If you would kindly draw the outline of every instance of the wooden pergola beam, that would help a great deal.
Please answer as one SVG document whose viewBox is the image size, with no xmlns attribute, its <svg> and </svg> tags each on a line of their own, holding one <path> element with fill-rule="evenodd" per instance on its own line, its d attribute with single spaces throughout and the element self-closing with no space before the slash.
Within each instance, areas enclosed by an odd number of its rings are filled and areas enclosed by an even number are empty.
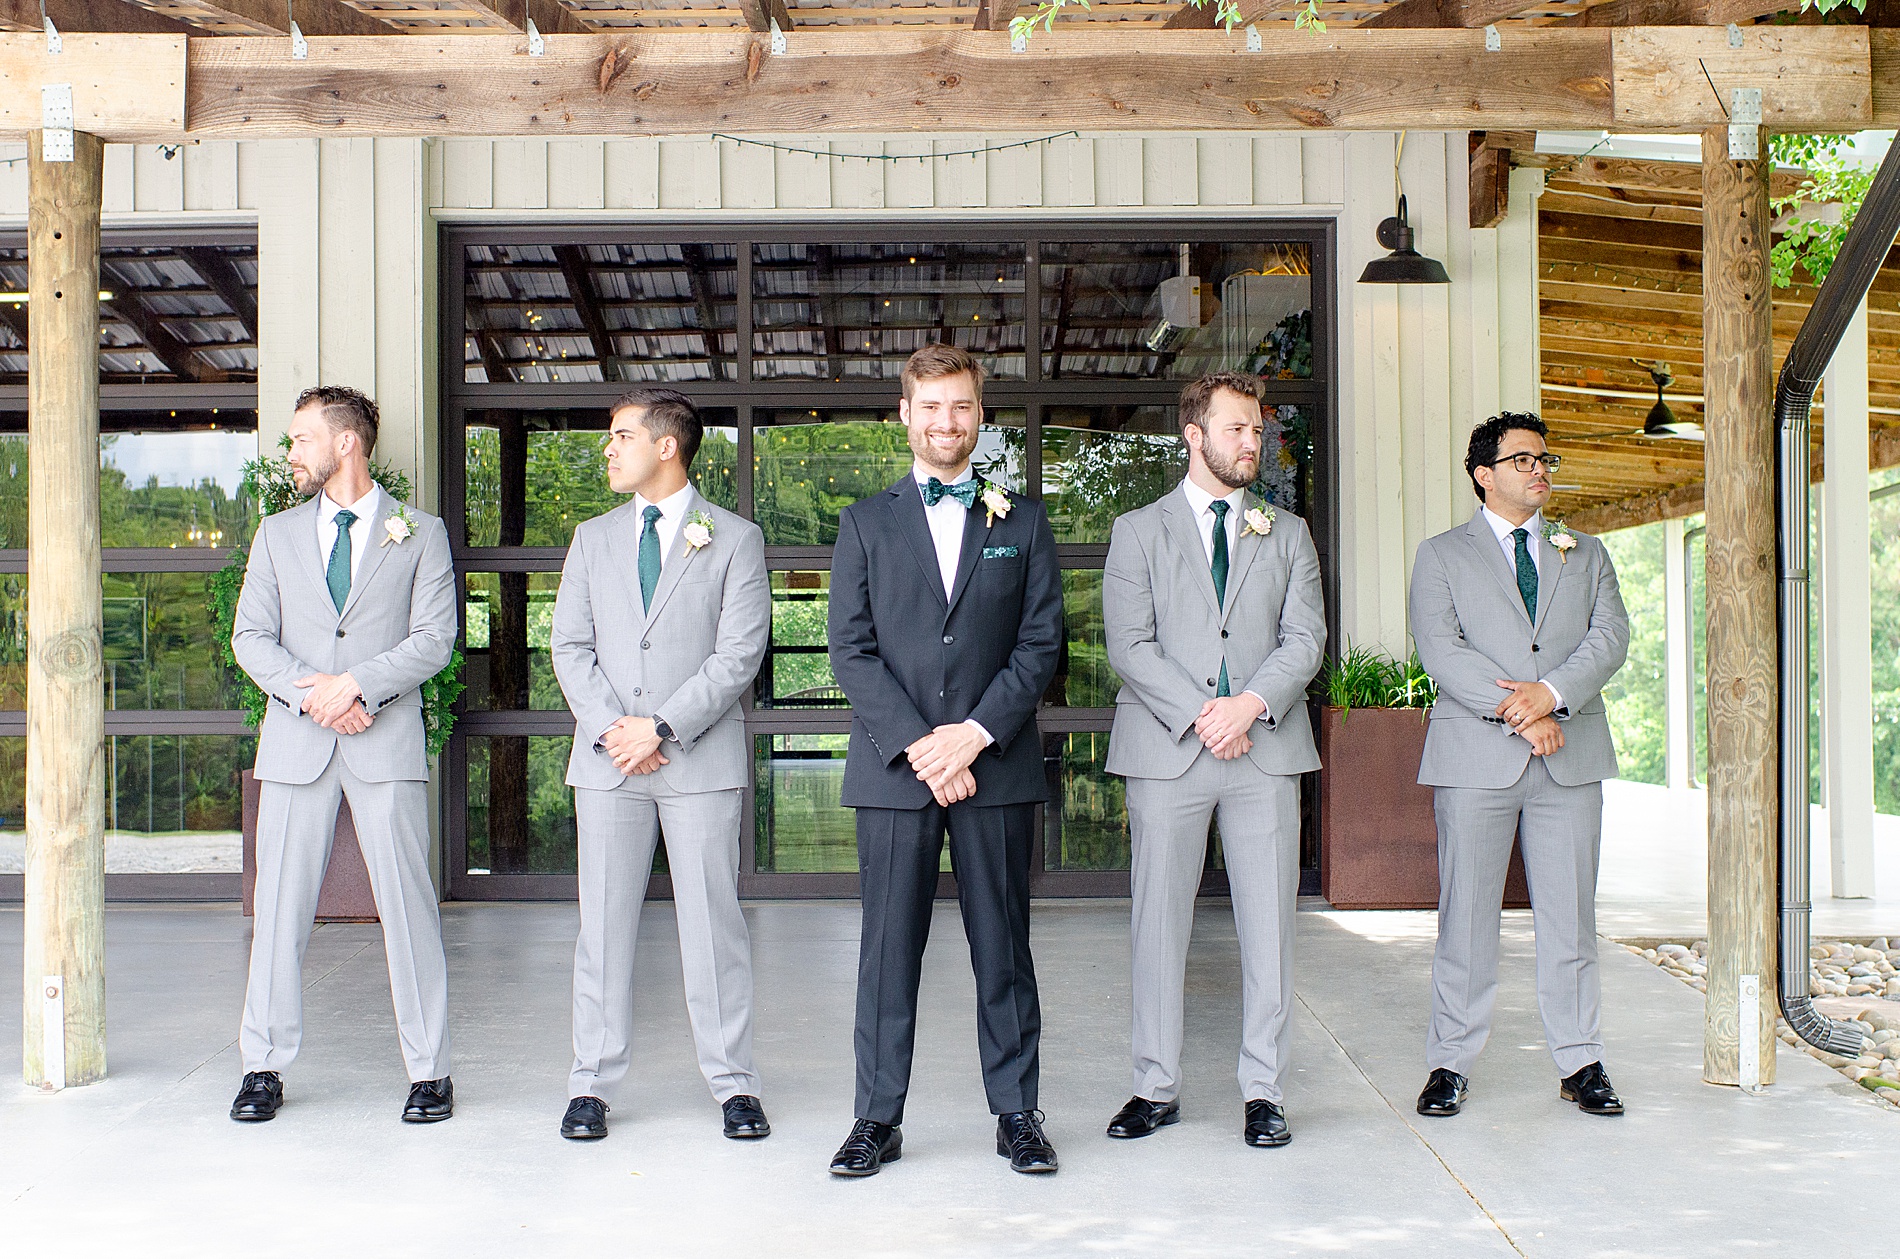
<svg viewBox="0 0 1900 1259">
<path fill-rule="evenodd" d="M 244 283 L 236 267 L 226 255 L 211 247 L 179 247 L 178 254 L 206 280 L 207 284 L 230 309 L 250 340 L 255 342 L 258 335 L 258 314 L 254 295 Z"/>
<path fill-rule="evenodd" d="M 1020 6 L 1019 0 L 979 0 L 978 8 L 972 23 L 972 29 L 983 31 L 1008 31 L 1011 23 L 1018 13 Z"/>
<path fill-rule="evenodd" d="M 190 25 L 123 0 L 45 0 L 44 11 L 61 33 L 162 33 L 184 35 L 204 34 Z M 0 0 L 0 25 L 20 31 L 42 31 L 40 0 Z"/>
<path fill-rule="evenodd" d="M 1220 30 L 1216 0 L 1206 0 L 1201 4 L 1183 3 L 1160 27 L 1166 30 Z M 1238 6 L 1239 12 L 1238 28 L 1243 28 L 1274 14 L 1297 6 L 1302 0 L 1243 0 Z"/>
<path fill-rule="evenodd" d="M 1507 19 L 1536 6 L 1535 0 L 1402 0 L 1360 23 L 1357 29 L 1450 28 L 1479 28 Z"/>
<path fill-rule="evenodd" d="M 1794 7 L 1786 0 L 1608 0 L 1554 24 L 1596 27 L 1669 26 L 1724 26 L 1729 23 L 1744 23 Z"/>
<path fill-rule="evenodd" d="M 605 381 L 620 380 L 619 358 L 615 350 L 612 334 L 606 323 L 597 298 L 597 292 L 583 247 L 578 245 L 556 245 L 555 250 L 571 300 L 594 347 L 595 356 Z"/>
<path fill-rule="evenodd" d="M 386 22 L 339 0 L 295 0 L 295 21 L 305 36 L 385 36 L 397 33 L 397 29 Z M 288 34 L 290 21 L 289 7 L 280 0 L 197 0 L 200 5 L 233 24 L 247 27 L 260 33 Z"/>
<path fill-rule="evenodd" d="M 741 8 L 745 15 L 748 28 L 756 32 L 767 32 L 775 20 L 781 32 L 788 32 L 793 28 L 794 22 L 785 0 L 740 0 Z"/>
<path fill-rule="evenodd" d="M 494 22 L 525 33 L 527 20 L 532 19 L 541 35 L 590 33 L 598 29 L 558 0 L 459 0 L 469 9 L 489 16 Z"/>
</svg>

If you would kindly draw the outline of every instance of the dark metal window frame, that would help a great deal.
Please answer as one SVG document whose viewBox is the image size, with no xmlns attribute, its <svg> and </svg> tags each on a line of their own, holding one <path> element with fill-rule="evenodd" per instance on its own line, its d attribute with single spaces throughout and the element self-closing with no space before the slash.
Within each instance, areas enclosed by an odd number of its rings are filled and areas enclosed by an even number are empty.
<svg viewBox="0 0 1900 1259">
<path fill-rule="evenodd" d="M 150 384 L 101 384 L 100 399 L 102 417 L 116 411 L 193 410 L 234 407 L 256 410 L 259 395 L 256 382 L 163 381 Z M 238 900 L 242 876 L 238 873 L 199 873 L 195 874 L 106 874 L 106 898 L 124 901 Z M 241 710 L 119 710 L 105 713 L 105 732 L 108 736 L 251 735 Z M 232 548 L 103 548 L 102 569 L 106 573 L 217 572 L 228 562 Z M 102 248 L 258 244 L 256 227 L 203 226 L 166 228 L 108 229 L 102 234 Z M 27 408 L 26 385 L 0 385 L 0 412 L 20 412 Z M 0 711 L 0 737 L 25 737 L 26 713 L 18 709 Z M 0 574 L 27 573 L 28 553 L 24 548 L 0 549 Z M 0 875 L 0 903 L 23 899 L 22 875 Z M 0 232 L 0 248 L 25 248 L 28 241 L 24 232 Z"/>
<path fill-rule="evenodd" d="M 466 544 L 466 414 L 479 410 L 604 408 L 631 385 L 626 382 L 471 383 L 466 380 L 466 246 L 651 243 L 734 243 L 738 380 L 670 382 L 698 403 L 733 409 L 738 432 L 735 477 L 741 515 L 752 512 L 754 411 L 829 406 L 890 406 L 898 383 L 752 378 L 752 243 L 1023 242 L 1025 250 L 1024 377 L 986 382 L 987 409 L 1022 409 L 1026 427 L 1025 487 L 1033 494 L 1042 490 L 1042 411 L 1051 404 L 1176 404 L 1184 380 L 1042 379 L 1040 244 L 1154 239 L 1215 244 L 1265 237 L 1310 246 L 1314 367 L 1311 379 L 1264 382 L 1267 405 L 1298 404 L 1315 413 L 1314 502 L 1304 505 L 1321 563 L 1330 633 L 1336 631 L 1338 339 L 1335 219 L 1237 214 L 1214 218 L 1073 219 L 1031 215 L 1012 221 L 954 219 L 830 219 L 792 224 L 764 220 L 550 223 L 445 224 L 440 228 L 441 406 L 441 513 L 449 532 L 459 583 L 468 572 L 559 572 L 565 547 L 473 547 Z M 468 875 L 467 740 L 472 737 L 573 734 L 572 715 L 560 710 L 465 711 L 442 760 L 442 819 L 449 896 L 467 900 L 572 899 L 577 888 L 574 875 Z M 758 873 L 752 787 L 742 812 L 740 894 L 785 898 L 857 896 L 856 873 Z M 1061 822 L 1042 809 L 1031 888 L 1038 896 L 1120 896 L 1128 893 L 1128 872 L 1045 870 L 1044 853 Z M 848 733 L 850 711 L 755 708 L 748 699 L 747 734 Z M 1043 734 L 1108 731 L 1114 709 L 1044 707 L 1037 716 Z M 768 569 L 829 569 L 830 547 L 767 546 Z M 1099 569 L 1106 560 L 1105 543 L 1059 546 L 1063 569 Z M 1225 873 L 1210 871 L 1201 892 L 1225 894 Z M 655 876 L 652 894 L 671 894 L 667 878 Z M 938 894 L 954 890 L 946 875 Z"/>
</svg>

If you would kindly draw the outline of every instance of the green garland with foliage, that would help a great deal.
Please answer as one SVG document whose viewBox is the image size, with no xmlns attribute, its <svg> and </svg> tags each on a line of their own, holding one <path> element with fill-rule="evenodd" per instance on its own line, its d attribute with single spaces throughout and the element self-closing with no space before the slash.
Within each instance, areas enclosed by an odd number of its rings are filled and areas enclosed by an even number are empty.
<svg viewBox="0 0 1900 1259">
<path fill-rule="evenodd" d="M 232 646 L 237 604 L 246 575 L 248 559 L 246 547 L 235 547 L 226 566 L 210 578 L 211 608 L 218 631 L 220 655 L 226 668 L 239 680 L 240 702 L 248 726 L 258 727 L 268 709 L 268 696 L 238 667 Z M 420 686 L 428 753 L 433 757 L 439 755 L 451 735 L 455 719 L 453 705 L 466 687 L 460 678 L 465 658 L 456 648 L 447 667 Z M 245 462 L 241 494 L 258 505 L 260 518 L 291 508 L 301 501 L 287 457 L 265 456 Z M 413 490 L 405 473 L 371 462 L 370 477 L 394 499 L 407 503 Z M 288 448 L 288 436 L 279 443 Z"/>
</svg>

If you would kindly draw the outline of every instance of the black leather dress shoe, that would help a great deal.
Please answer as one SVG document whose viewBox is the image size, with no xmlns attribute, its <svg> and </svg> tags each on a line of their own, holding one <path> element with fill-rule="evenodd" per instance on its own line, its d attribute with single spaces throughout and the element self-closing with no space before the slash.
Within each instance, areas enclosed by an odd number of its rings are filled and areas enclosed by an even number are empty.
<svg viewBox="0 0 1900 1259">
<path fill-rule="evenodd" d="M 283 1092 L 281 1079 L 277 1071 L 247 1072 L 230 1110 L 230 1119 L 242 1122 L 262 1122 L 272 1120 L 282 1104 Z"/>
<path fill-rule="evenodd" d="M 723 1133 L 728 1139 L 756 1139 L 770 1136 L 771 1128 L 758 1098 L 748 1095 L 737 1095 L 722 1103 L 723 1117 Z"/>
<path fill-rule="evenodd" d="M 855 1123 L 847 1139 L 833 1157 L 829 1169 L 832 1174 L 843 1177 L 867 1177 L 877 1174 L 885 1164 L 899 1161 L 902 1153 L 902 1137 L 899 1127 L 859 1118 Z"/>
<path fill-rule="evenodd" d="M 1560 1082 L 1560 1095 L 1563 1100 L 1574 1102 L 1585 1114 L 1606 1115 L 1619 1115 L 1624 1113 L 1624 1106 L 1614 1090 L 1600 1062 L 1593 1062 Z"/>
<path fill-rule="evenodd" d="M 1290 1129 L 1279 1104 L 1263 1099 L 1246 1101 L 1245 1109 L 1244 1140 L 1248 1145 L 1258 1147 L 1276 1147 L 1288 1144 L 1291 1139 Z"/>
<path fill-rule="evenodd" d="M 1011 1170 L 1026 1174 L 1055 1173 L 1058 1169 L 1057 1155 L 1041 1129 L 1042 1114 L 1038 1111 L 1004 1113 L 998 1117 L 997 1138 L 997 1154 L 1009 1158 Z"/>
<path fill-rule="evenodd" d="M 606 1137 L 608 1133 L 606 1114 L 609 1108 L 601 1098 L 585 1095 L 570 1100 L 560 1127 L 560 1136 L 573 1140 L 597 1140 Z"/>
<path fill-rule="evenodd" d="M 1445 1117 L 1458 1114 L 1468 1093 L 1468 1079 L 1464 1076 L 1445 1068 L 1432 1069 L 1427 1083 L 1417 1101 L 1417 1113 L 1428 1116 Z"/>
<path fill-rule="evenodd" d="M 1177 1123 L 1180 1117 L 1178 1101 L 1158 1102 L 1136 1096 L 1130 1099 L 1109 1122 L 1106 1133 L 1110 1138 L 1131 1139 L 1150 1135 L 1159 1128 Z"/>
<path fill-rule="evenodd" d="M 403 1123 L 434 1123 L 449 1119 L 453 1112 L 453 1091 L 451 1078 L 445 1076 L 438 1080 L 414 1082 L 401 1116 Z"/>
</svg>

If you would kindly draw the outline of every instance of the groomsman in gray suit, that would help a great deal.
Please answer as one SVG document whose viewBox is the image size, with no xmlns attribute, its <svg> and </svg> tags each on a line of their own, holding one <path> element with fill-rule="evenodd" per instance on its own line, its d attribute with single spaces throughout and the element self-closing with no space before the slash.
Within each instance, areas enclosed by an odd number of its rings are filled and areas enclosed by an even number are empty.
<svg viewBox="0 0 1900 1259">
<path fill-rule="evenodd" d="M 1435 789 L 1441 893 L 1427 1054 L 1430 1075 L 1416 1106 L 1422 1116 L 1458 1114 L 1468 1091 L 1468 1075 L 1488 1038 L 1495 998 L 1501 900 L 1514 836 L 1522 851 L 1533 908 L 1539 1004 L 1549 1050 L 1561 1075 L 1560 1096 L 1589 1114 L 1619 1115 L 1624 1109 L 1602 1066 L 1594 914 L 1604 779 L 1616 776 L 1616 759 L 1601 692 L 1628 654 L 1628 624 L 1610 556 L 1597 538 L 1572 534 L 1541 516 L 1560 457 L 1546 451 L 1547 426 L 1534 415 L 1504 412 L 1472 430 L 1465 465 L 1481 505 L 1468 524 L 1430 538 L 1418 549 L 1411 585 L 1411 628 L 1423 665 L 1438 685 L 1418 781 Z"/>
<path fill-rule="evenodd" d="M 1182 393 L 1177 417 L 1189 455 L 1189 474 L 1172 493 L 1115 521 L 1103 583 L 1108 661 L 1121 678 L 1106 770 L 1124 777 L 1133 849 L 1133 1097 L 1109 1123 L 1108 1136 L 1136 1139 L 1177 1121 L 1186 962 L 1211 820 L 1218 818 L 1241 954 L 1243 1026 L 1239 1071 L 1246 1143 L 1266 1148 L 1290 1142 L 1281 1082 L 1288 1061 L 1299 840 L 1299 775 L 1320 768 L 1304 695 L 1322 660 L 1326 632 L 1319 562 L 1305 522 L 1247 492 L 1259 473 L 1264 430 L 1257 377 L 1224 371 L 1195 380 Z"/>
<path fill-rule="evenodd" d="M 442 521 L 395 501 L 372 481 L 368 462 L 378 437 L 378 406 L 356 390 L 326 385 L 303 391 L 289 425 L 291 471 L 307 502 L 262 520 L 252 542 L 232 640 L 237 663 L 270 698 L 257 746 L 255 776 L 261 784 L 252 954 L 240 1042 L 245 1078 L 230 1113 L 236 1121 L 270 1121 L 283 1102 L 281 1072 L 297 1057 L 302 1035 L 302 964 L 342 797 L 349 800 L 381 923 L 402 1052 L 412 1086 L 401 1118 L 418 1124 L 446 1120 L 454 1108 L 446 1022 L 447 982 L 435 892 L 428 869 L 427 754 L 419 686 L 448 664 L 457 632 L 455 580 Z"/>
<path fill-rule="evenodd" d="M 751 763 L 741 697 L 757 673 L 769 637 L 771 604 L 761 531 L 756 525 L 701 498 L 687 477 L 704 429 L 690 400 L 671 390 L 644 387 L 627 393 L 613 407 L 605 453 L 608 484 L 631 500 L 577 527 L 566 558 L 552 625 L 552 664 L 577 723 L 566 781 L 575 791 L 581 921 L 573 980 L 573 1064 L 561 1134 L 578 1141 L 605 1137 L 608 1102 L 632 1065 L 633 970 L 639 920 L 657 842 L 664 831 L 679 934 L 687 1007 L 702 1072 L 723 1113 L 725 1137 L 744 1139 L 769 1136 L 753 1058 L 751 1024 L 753 986 L 749 935 L 737 894 L 741 802 Z"/>
</svg>

